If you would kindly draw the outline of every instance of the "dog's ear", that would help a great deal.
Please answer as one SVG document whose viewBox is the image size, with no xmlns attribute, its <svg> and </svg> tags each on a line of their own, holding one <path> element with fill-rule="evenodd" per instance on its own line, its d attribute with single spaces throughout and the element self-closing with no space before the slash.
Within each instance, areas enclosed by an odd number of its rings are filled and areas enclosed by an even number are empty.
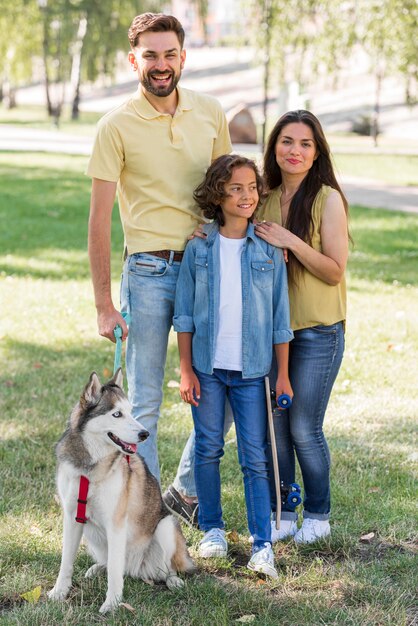
<svg viewBox="0 0 418 626">
<path fill-rule="evenodd" d="M 80 398 L 80 403 L 83 408 L 85 408 L 90 405 L 97 403 L 100 397 L 101 388 L 101 384 L 97 375 L 95 371 L 91 373 L 89 381 L 86 386 Z"/>
<path fill-rule="evenodd" d="M 123 377 L 122 370 L 123 369 L 119 368 L 118 369 L 111 380 L 109 382 L 116 385 L 122 389 L 123 389 Z"/>
</svg>

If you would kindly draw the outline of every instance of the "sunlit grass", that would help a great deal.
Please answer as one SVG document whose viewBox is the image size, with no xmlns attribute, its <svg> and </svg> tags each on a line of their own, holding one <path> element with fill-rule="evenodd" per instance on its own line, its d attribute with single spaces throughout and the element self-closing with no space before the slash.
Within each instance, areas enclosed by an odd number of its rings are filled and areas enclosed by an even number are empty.
<svg viewBox="0 0 418 626">
<path fill-rule="evenodd" d="M 418 185 L 418 145 L 417 148 L 417 154 L 413 155 L 405 154 L 379 154 L 371 149 L 369 153 L 344 153 L 344 147 L 341 147 L 338 151 L 334 151 L 334 160 L 338 171 L 345 175 L 378 180 L 393 185 L 404 185 L 409 186 Z"/>
</svg>

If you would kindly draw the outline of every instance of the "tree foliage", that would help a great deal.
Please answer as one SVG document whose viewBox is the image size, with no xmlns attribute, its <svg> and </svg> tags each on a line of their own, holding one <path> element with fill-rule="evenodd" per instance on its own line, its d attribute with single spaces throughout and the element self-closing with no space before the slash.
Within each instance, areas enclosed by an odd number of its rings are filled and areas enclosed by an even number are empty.
<svg viewBox="0 0 418 626">
<path fill-rule="evenodd" d="M 69 84 L 72 91 L 73 113 L 77 114 L 81 81 L 94 80 L 101 74 L 110 75 L 114 72 L 117 51 L 128 48 L 127 31 L 134 16 L 145 11 L 159 11 L 161 4 L 159 0 L 13 0 L 13 4 L 6 0 L 0 0 L 0 26 L 3 32 L 7 32 L 9 37 L 0 39 L 0 74 L 3 83 L 7 81 L 17 85 L 23 80 L 28 80 L 32 75 L 32 59 L 42 59 L 48 112 L 58 120 L 65 96 L 64 87 Z"/>
<path fill-rule="evenodd" d="M 292 79 L 306 87 L 317 77 L 321 69 L 335 76 L 350 57 L 354 47 L 364 49 L 370 60 L 370 69 L 376 80 L 376 99 L 373 123 L 373 134 L 377 140 L 380 90 L 384 76 L 399 74 L 405 79 L 407 102 L 413 101 L 411 85 L 418 80 L 418 3 L 413 0 L 263 0 L 244 0 L 244 8 L 251 16 L 249 22 L 252 27 L 252 40 L 257 46 L 264 59 L 266 73 L 274 74 L 278 86 Z"/>
</svg>

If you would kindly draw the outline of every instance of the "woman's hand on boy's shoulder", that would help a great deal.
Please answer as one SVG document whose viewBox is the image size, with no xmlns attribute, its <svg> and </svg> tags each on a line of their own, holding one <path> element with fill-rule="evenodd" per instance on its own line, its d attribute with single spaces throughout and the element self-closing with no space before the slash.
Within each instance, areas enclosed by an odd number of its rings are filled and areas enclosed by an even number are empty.
<svg viewBox="0 0 418 626">
<path fill-rule="evenodd" d="M 287 262 L 288 260 L 288 248 L 284 245 L 280 235 L 281 232 L 286 230 L 281 226 L 273 222 L 263 221 L 259 222 L 255 221 L 254 226 L 255 234 L 262 239 L 271 245 L 279 249 L 282 249 L 284 261 Z"/>
</svg>

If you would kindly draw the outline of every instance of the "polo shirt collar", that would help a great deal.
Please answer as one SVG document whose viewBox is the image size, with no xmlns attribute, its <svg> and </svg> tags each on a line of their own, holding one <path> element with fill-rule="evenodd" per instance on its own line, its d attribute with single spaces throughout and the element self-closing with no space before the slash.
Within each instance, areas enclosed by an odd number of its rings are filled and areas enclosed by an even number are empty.
<svg viewBox="0 0 418 626">
<path fill-rule="evenodd" d="M 133 99 L 135 109 L 140 116 L 145 119 L 154 119 L 159 117 L 163 114 L 155 109 L 145 96 L 142 90 L 142 86 L 139 85 Z M 178 102 L 176 112 L 191 110 L 192 106 L 191 100 L 188 93 L 181 88 L 177 86 Z"/>
<path fill-rule="evenodd" d="M 177 87 L 178 97 L 178 103 L 177 110 L 180 111 L 187 111 L 192 109 L 193 107 L 189 92 L 188 91 L 181 88 L 182 87 Z"/>
</svg>

